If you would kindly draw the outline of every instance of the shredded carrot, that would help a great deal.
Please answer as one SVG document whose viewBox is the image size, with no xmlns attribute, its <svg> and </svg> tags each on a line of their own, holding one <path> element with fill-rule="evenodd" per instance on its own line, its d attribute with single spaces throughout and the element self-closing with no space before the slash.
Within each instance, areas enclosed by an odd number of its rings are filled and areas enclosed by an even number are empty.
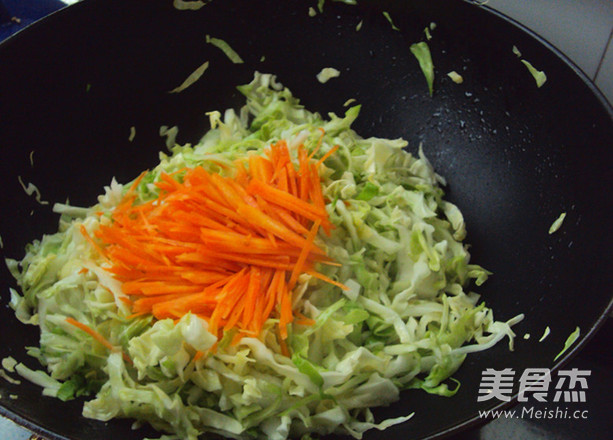
<svg viewBox="0 0 613 440">
<path fill-rule="evenodd" d="M 119 300 L 126 304 L 130 306 L 133 306 L 134 303 L 129 298 L 125 297 L 119 297 Z"/>
<path fill-rule="evenodd" d="M 83 224 L 81 224 L 79 229 L 81 233 L 84 237 L 99 254 L 108 261 L 110 260 L 104 251 L 93 239 L 89 234 Z"/>
<path fill-rule="evenodd" d="M 246 158 L 235 161 L 232 167 L 223 164 L 221 173 L 210 173 L 201 167 L 179 170 L 171 174 L 162 173 L 155 185 L 159 190 L 158 198 L 145 202 L 138 202 L 134 191 L 147 173 L 140 174 L 112 213 L 110 224 L 99 227 L 93 239 L 81 225 L 81 231 L 85 238 L 111 265 L 107 270 L 122 283 L 122 291 L 130 298 L 121 298 L 131 309 L 133 317 L 151 313 L 156 319 L 179 319 L 189 311 L 206 320 L 212 333 L 218 336 L 231 329 L 237 329 L 231 343 L 236 344 L 246 335 L 258 336 L 268 318 L 278 319 L 277 333 L 282 353 L 290 355 L 285 339 L 289 336 L 287 326 L 293 322 L 311 326 L 314 321 L 293 310 L 292 292 L 300 274 L 305 272 L 343 288 L 341 284 L 315 271 L 318 263 L 336 265 L 314 241 L 320 227 L 328 233 L 332 227 L 325 206 L 318 169 L 320 164 L 334 152 L 335 147 L 317 161 L 312 158 L 322 144 L 324 130 L 315 150 L 308 156 L 303 146 L 298 147 L 298 167 L 293 164 L 287 142 L 280 141 L 270 146 L 263 155 L 251 154 Z M 115 348 L 89 327 L 87 332 L 110 349 Z M 203 355 L 197 352 L 194 359 L 199 359 Z"/>
<path fill-rule="evenodd" d="M 303 248 L 301 253 L 295 265 L 290 277 L 288 287 L 289 291 L 293 289 L 300 273 L 302 273 L 308 255 L 313 245 L 313 242 L 318 231 L 320 224 L 320 220 L 317 220 L 313 225 L 307 237 L 307 244 Z"/>
<path fill-rule="evenodd" d="M 329 150 L 326 154 L 321 157 L 317 163 L 317 167 L 318 167 L 327 159 L 339 149 L 339 147 L 340 146 L 336 145 L 334 147 Z"/>
<path fill-rule="evenodd" d="M 290 357 L 291 354 L 285 341 L 285 339 L 281 333 L 281 327 L 279 327 L 280 331 L 279 329 L 280 336 L 278 339 L 279 344 L 281 351 L 281 353 L 285 356 Z"/>
<path fill-rule="evenodd" d="M 301 325 L 310 326 L 315 324 L 315 320 L 307 317 L 303 314 L 300 312 L 296 312 L 296 318 L 295 323 Z"/>
<path fill-rule="evenodd" d="M 117 351 L 120 350 L 113 345 L 103 336 L 95 330 L 87 325 L 80 322 L 71 317 L 68 317 L 64 320 L 68 323 L 78 328 L 88 334 L 97 341 L 110 351 Z M 122 356 L 128 363 L 132 363 L 131 359 L 122 351 Z"/>
<path fill-rule="evenodd" d="M 311 153 L 309 156 L 309 159 L 312 159 L 316 153 L 317 153 L 320 148 L 323 141 L 323 139 L 325 135 L 325 130 L 323 127 L 319 127 L 319 129 L 321 133 L 321 135 L 319 139 L 316 147 Z"/>
<path fill-rule="evenodd" d="M 326 282 L 327 282 L 341 288 L 341 289 L 346 291 L 349 290 L 349 287 L 330 278 L 318 272 L 312 270 L 308 270 L 307 273 Z"/>
</svg>

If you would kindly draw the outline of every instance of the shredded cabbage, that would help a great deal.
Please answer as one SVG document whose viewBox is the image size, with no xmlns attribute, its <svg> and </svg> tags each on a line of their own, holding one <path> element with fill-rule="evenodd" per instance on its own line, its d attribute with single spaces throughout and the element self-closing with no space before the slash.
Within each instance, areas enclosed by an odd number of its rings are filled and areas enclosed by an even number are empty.
<svg viewBox="0 0 613 440">
<path fill-rule="evenodd" d="M 207 322 L 190 313 L 177 320 L 154 321 L 151 316 L 133 316 L 120 283 L 104 268 L 108 265 L 79 230 L 83 227 L 92 238 L 98 226 L 106 223 L 129 186 L 112 181 L 93 208 L 76 208 L 59 204 L 54 208 L 60 215 L 59 231 L 28 244 L 24 259 L 6 261 L 22 292 L 12 291 L 11 307 L 22 322 L 40 326 L 40 345 L 28 351 L 46 370 L 34 371 L 19 363 L 15 367 L 18 374 L 42 386 L 45 394 L 68 400 L 78 396 L 88 396 L 82 415 L 105 422 L 116 417 L 137 419 L 171 435 L 161 437 L 195 440 L 205 431 L 237 439 L 258 438 L 283 439 L 304 435 L 349 434 L 358 439 L 369 429 L 383 429 L 411 418 L 413 408 L 403 417 L 376 422 L 370 408 L 395 402 L 403 390 L 418 389 L 444 396 L 453 396 L 460 384 L 450 378 L 469 354 L 486 349 L 508 336 L 511 348 L 514 334 L 511 328 L 522 316 L 501 323 L 470 288 L 485 281 L 490 272 L 470 262 L 461 210 L 443 198 L 442 178 L 436 174 L 420 148 L 417 156 L 406 152 L 407 142 L 401 139 L 363 138 L 350 128 L 361 106 L 350 107 L 342 117 L 331 113 L 327 119 L 306 109 L 272 75 L 256 73 L 252 82 L 237 88 L 248 98 L 242 111 L 210 112 L 211 128 L 196 145 L 171 145 L 171 154 L 160 153 L 160 163 L 136 185 L 137 201 L 151 200 L 156 194 L 155 181 L 182 168 L 201 166 L 212 173 L 246 154 L 263 154 L 270 142 L 285 139 L 295 155 L 300 143 L 311 151 L 321 142 L 316 159 L 338 144 L 339 150 L 323 162 L 320 171 L 330 220 L 335 226 L 330 236 L 318 236 L 329 256 L 340 264 L 318 267 L 323 274 L 348 286 L 347 291 L 302 273 L 294 292 L 293 307 L 314 321 L 313 325 L 290 324 L 289 357 L 282 355 L 271 318 L 258 337 L 244 337 L 234 346 L 232 330 L 219 339 L 208 331 Z M 90 327 L 125 354 L 131 362 L 66 321 L 68 316 Z"/>
<path fill-rule="evenodd" d="M 208 60 L 201 65 L 185 79 L 181 85 L 169 91 L 168 93 L 178 93 L 184 90 L 190 86 L 198 80 L 204 73 L 208 69 L 209 65 Z"/>
<path fill-rule="evenodd" d="M 46 205 L 50 202 L 42 200 L 42 197 L 40 191 L 37 186 L 30 182 L 26 186 L 21 176 L 18 176 L 18 181 L 20 185 L 26 194 L 30 196 L 34 195 L 37 202 L 42 205 Z"/>
<path fill-rule="evenodd" d="M 449 71 L 451 72 L 447 73 L 447 77 L 448 75 L 454 83 L 459 84 L 463 83 L 463 77 L 455 71 Z"/>
<path fill-rule="evenodd" d="M 566 216 L 566 212 L 562 212 L 559 216 L 552 224 L 549 229 L 548 233 L 551 234 L 555 233 L 556 231 L 560 229 Z"/>
<path fill-rule="evenodd" d="M 198 10 L 205 6 L 208 2 L 207 0 L 207 2 L 200 0 L 184 1 L 186 0 L 173 0 L 173 5 L 176 9 L 181 10 Z"/>
<path fill-rule="evenodd" d="M 244 63 L 242 59 L 234 49 L 225 41 L 221 39 L 212 37 L 206 34 L 206 42 L 220 49 L 228 58 L 231 61 L 235 64 L 239 64 Z"/>
<path fill-rule="evenodd" d="M 542 87 L 546 81 L 547 77 L 544 71 L 541 71 L 535 68 L 531 63 L 524 59 L 520 60 L 527 68 L 530 73 L 534 78 L 536 82 L 538 88 Z"/>
<path fill-rule="evenodd" d="M 580 335 L 580 327 L 577 326 L 575 330 L 570 334 L 565 342 L 563 349 L 555 356 L 554 361 L 554 362 L 566 352 L 574 343 L 579 337 Z"/>
<path fill-rule="evenodd" d="M 389 23 L 392 29 L 396 31 L 400 31 L 400 30 L 394 23 L 389 12 L 385 11 L 382 12 L 383 15 Z"/>
<path fill-rule="evenodd" d="M 418 61 L 423 74 L 427 82 L 429 93 L 431 97 L 433 94 L 434 72 L 434 67 L 429 47 L 426 42 L 422 41 L 411 45 L 410 48 L 411 51 Z"/>
<path fill-rule="evenodd" d="M 128 139 L 129 142 L 132 142 L 135 138 L 136 134 L 136 130 L 135 126 L 131 126 L 130 129 L 130 133 Z"/>
<path fill-rule="evenodd" d="M 325 83 L 329 81 L 330 79 L 335 78 L 340 76 L 340 71 L 334 68 L 330 67 L 326 67 L 321 70 L 316 76 L 317 80 L 321 83 Z"/>
<path fill-rule="evenodd" d="M 15 368 L 14 368 L 17 364 L 18 363 L 13 357 L 9 356 L 4 358 L 3 358 L 1 362 L 2 368 L 11 373 L 15 371 Z"/>
<path fill-rule="evenodd" d="M 549 335 L 551 331 L 549 326 L 546 326 L 546 327 L 543 334 L 539 340 L 539 342 L 543 342 Z"/>
</svg>

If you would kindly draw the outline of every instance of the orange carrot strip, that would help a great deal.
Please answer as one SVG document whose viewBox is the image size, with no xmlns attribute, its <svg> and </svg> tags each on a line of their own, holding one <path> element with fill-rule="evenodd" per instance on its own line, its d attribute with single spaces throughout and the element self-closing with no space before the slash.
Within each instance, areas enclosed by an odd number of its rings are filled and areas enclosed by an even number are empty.
<svg viewBox="0 0 613 440">
<path fill-rule="evenodd" d="M 132 184 L 124 197 L 128 197 L 132 196 L 136 188 L 140 183 L 144 177 L 148 174 L 148 170 L 146 170 L 141 173 L 135 180 Z"/>
<path fill-rule="evenodd" d="M 247 192 L 244 187 L 240 185 L 234 180 L 228 178 L 227 182 L 234 190 L 238 196 L 242 198 L 243 202 L 258 209 L 257 203 L 252 195 Z"/>
<path fill-rule="evenodd" d="M 301 247 L 303 246 L 305 242 L 304 238 L 292 231 L 282 224 L 259 210 L 248 205 L 243 205 L 237 209 L 238 214 L 243 216 L 256 225 L 274 234 L 278 237 L 283 239 L 291 244 Z"/>
<path fill-rule="evenodd" d="M 299 213 L 301 215 L 314 221 L 319 218 L 322 219 L 327 216 L 327 212 L 304 201 L 305 200 L 294 196 L 285 191 L 272 187 L 261 182 L 261 181 L 254 180 L 249 183 L 248 190 L 254 194 L 262 196 L 265 200 L 283 207 L 291 211 Z"/>
<path fill-rule="evenodd" d="M 307 242 L 303 248 L 299 257 L 298 258 L 292 271 L 288 285 L 288 290 L 291 291 L 294 287 L 298 277 L 303 270 L 305 262 L 313 244 L 313 242 L 317 234 L 321 221 L 317 220 L 313 225 L 307 237 Z"/>
<path fill-rule="evenodd" d="M 149 314 L 151 312 L 149 311 L 140 311 L 142 312 L 133 313 L 127 316 L 126 315 L 126 319 L 132 319 Z"/>
<path fill-rule="evenodd" d="M 245 204 L 245 203 L 239 194 L 235 190 L 228 180 L 217 174 L 212 174 L 210 175 L 213 185 L 216 187 L 227 202 L 227 203 L 231 208 L 235 209 Z"/>
<path fill-rule="evenodd" d="M 212 210 L 239 224 L 249 227 L 249 222 L 240 215 L 234 210 L 221 205 L 217 203 L 212 200 L 207 200 L 203 203 Z"/>
<path fill-rule="evenodd" d="M 316 271 L 312 270 L 307 270 L 306 272 L 311 275 L 326 282 L 334 285 L 339 287 L 343 290 L 349 290 L 349 287 L 326 276 Z"/>
<path fill-rule="evenodd" d="M 325 135 L 325 131 L 322 127 L 317 128 L 321 131 L 321 135 L 319 139 L 316 147 L 311 153 L 309 156 L 309 160 L 313 159 L 314 156 L 320 148 L 324 137 Z"/>
<path fill-rule="evenodd" d="M 249 280 L 249 284 L 246 293 L 246 301 L 243 320 L 246 323 L 250 323 L 253 319 L 258 296 L 260 292 L 261 273 L 257 266 L 252 266 L 250 272 Z"/>
<path fill-rule="evenodd" d="M 278 208 L 275 212 L 280 219 L 284 223 L 289 227 L 295 232 L 301 235 L 308 234 L 309 230 L 306 228 L 299 222 L 291 216 L 288 211 L 282 208 Z"/>
<path fill-rule="evenodd" d="M 301 325 L 310 326 L 315 324 L 315 320 L 311 318 L 306 317 L 305 315 L 300 312 L 296 312 L 296 318 L 294 322 L 297 324 Z"/>
<path fill-rule="evenodd" d="M 268 287 L 265 294 L 265 298 L 266 302 L 264 305 L 264 309 L 262 314 L 264 323 L 271 313 L 274 307 L 276 300 L 277 294 L 281 280 L 285 278 L 285 272 L 281 270 L 276 270 Z"/>
<path fill-rule="evenodd" d="M 249 264 L 265 267 L 276 268 L 287 270 L 291 270 L 293 267 L 288 258 L 281 255 L 277 256 L 263 257 L 257 257 L 235 253 L 218 252 L 208 248 L 208 254 L 217 258 L 228 260 L 234 262 Z"/>
<path fill-rule="evenodd" d="M 193 283 L 198 284 L 211 284 L 223 280 L 227 279 L 227 274 L 221 272 L 207 271 L 186 271 L 178 275 L 183 279 L 187 280 Z"/>
<path fill-rule="evenodd" d="M 79 228 L 81 233 L 84 237 L 92 246 L 103 258 L 109 262 L 111 262 L 110 261 L 104 250 L 94 241 L 87 231 L 84 225 L 82 223 Z"/>
<path fill-rule="evenodd" d="M 245 334 L 241 332 L 237 332 L 233 337 L 230 343 L 230 346 L 236 346 L 242 339 L 245 335 Z"/>
<path fill-rule="evenodd" d="M 168 283 L 156 281 L 150 282 L 144 282 L 132 281 L 130 282 L 126 282 L 122 284 L 122 288 L 123 292 L 129 295 L 140 294 L 148 296 L 151 295 L 175 294 L 180 293 L 184 294 L 189 293 L 194 293 L 200 290 L 199 286 L 192 283 L 184 285 L 175 285 Z"/>
<path fill-rule="evenodd" d="M 261 254 L 271 253 L 269 254 L 298 255 L 297 249 L 286 244 L 282 245 L 278 243 L 275 247 L 269 239 L 244 235 L 228 231 L 217 231 L 201 229 L 201 235 L 202 241 L 206 244 L 237 252 Z"/>
<path fill-rule="evenodd" d="M 272 164 L 267 160 L 263 157 L 254 154 L 249 156 L 249 164 L 252 175 L 255 179 L 258 179 L 267 183 L 271 181 L 273 176 L 273 171 Z"/>
<path fill-rule="evenodd" d="M 88 334 L 97 341 L 110 351 L 115 351 L 120 350 L 114 346 L 103 336 L 95 330 L 85 324 L 78 321 L 71 317 L 66 317 L 66 322 L 78 328 Z M 123 357 L 127 362 L 132 363 L 131 359 L 124 353 L 122 352 Z"/>
<path fill-rule="evenodd" d="M 305 150 L 303 145 L 300 145 L 298 150 L 299 170 L 299 186 L 298 191 L 299 193 L 298 198 L 303 200 L 307 200 L 308 196 L 308 186 L 309 182 L 307 178 L 308 170 L 308 158 Z"/>
<path fill-rule="evenodd" d="M 264 309 L 267 301 L 268 287 L 272 282 L 273 276 L 273 269 L 261 269 L 260 285 L 258 291 L 253 318 L 250 322 L 248 326 L 256 335 L 259 334 L 264 323 L 268 317 L 268 315 L 264 316 Z"/>
<path fill-rule="evenodd" d="M 289 194 L 289 185 L 287 171 L 285 167 L 279 169 L 278 176 L 277 188 L 287 194 Z"/>
<path fill-rule="evenodd" d="M 298 193 L 297 176 L 295 168 L 294 170 L 294 166 L 291 162 L 291 161 L 286 164 L 286 165 L 289 187 L 289 192 L 294 196 L 298 197 Z"/>
<path fill-rule="evenodd" d="M 282 338 L 280 327 L 279 329 L 279 333 L 278 342 L 281 350 L 281 354 L 287 357 L 291 357 L 291 354 L 287 345 L 285 341 L 286 338 Z"/>
<path fill-rule="evenodd" d="M 184 301 L 183 305 L 188 305 L 193 304 L 199 306 L 190 311 L 196 313 L 205 309 L 209 309 L 215 306 L 216 302 L 214 299 L 209 297 L 205 292 L 188 295 L 182 295 L 170 294 L 151 297 L 142 297 L 134 301 L 133 311 L 151 313 L 155 305 L 161 305 L 159 311 L 160 310 L 177 303 L 177 301 Z M 191 310 L 187 309 L 186 312 Z"/>
<path fill-rule="evenodd" d="M 129 298 L 122 296 L 121 296 L 117 298 L 124 303 L 130 306 L 133 306 L 134 303 Z"/>
<path fill-rule="evenodd" d="M 332 148 L 325 154 L 320 158 L 316 164 L 317 168 L 327 159 L 339 149 L 339 147 L 340 146 L 336 145 Z"/>
<path fill-rule="evenodd" d="M 327 212 L 325 207 L 325 203 L 321 186 L 318 174 L 314 164 L 309 164 L 309 177 L 310 181 L 309 190 L 309 196 L 315 206 L 317 206 L 321 211 Z M 322 222 L 322 227 L 329 237 L 331 230 L 333 227 L 326 214 Z"/>
<path fill-rule="evenodd" d="M 280 318 L 279 322 L 280 334 L 282 339 L 286 339 L 288 336 L 288 332 L 287 325 L 293 321 L 291 294 L 292 293 L 288 290 L 286 288 L 281 297 L 280 310 Z"/>
</svg>

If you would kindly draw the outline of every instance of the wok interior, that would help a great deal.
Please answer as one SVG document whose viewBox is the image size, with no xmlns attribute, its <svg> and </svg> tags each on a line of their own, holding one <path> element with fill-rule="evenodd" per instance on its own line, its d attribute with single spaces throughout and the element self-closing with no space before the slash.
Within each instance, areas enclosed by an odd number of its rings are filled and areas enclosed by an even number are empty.
<svg viewBox="0 0 613 440">
<path fill-rule="evenodd" d="M 353 128 L 363 136 L 404 137 L 414 153 L 420 143 L 439 174 L 447 179 L 446 195 L 465 215 L 473 260 L 495 273 L 478 291 L 501 321 L 525 312 L 527 318 L 515 328 L 518 336 L 514 353 L 502 342 L 489 351 L 470 356 L 455 377 L 463 384 L 452 399 L 414 392 L 403 393 L 399 403 L 376 411 L 376 417 L 396 417 L 415 411 L 414 420 L 382 432 L 367 432 L 366 438 L 427 437 L 472 421 L 479 410 L 494 406 L 494 401 L 477 404 L 477 389 L 483 368 L 551 367 L 567 336 L 579 325 L 584 335 L 594 327 L 610 303 L 611 263 L 602 256 L 612 243 L 605 220 L 613 213 L 607 192 L 611 182 L 611 110 L 577 72 L 537 40 L 492 13 L 460 1 L 364 2 L 358 7 L 326 2 L 325 13 L 310 18 L 303 0 L 227 0 L 215 2 L 196 12 L 174 10 L 170 2 L 89 0 L 62 11 L 3 44 L 0 50 L 0 128 L 5 165 L 0 222 L 4 256 L 22 258 L 24 244 L 57 228 L 57 216 L 25 194 L 18 184 L 18 176 L 39 186 L 44 200 L 90 206 L 113 176 L 124 183 L 157 163 L 157 152 L 166 148 L 157 131 L 161 125 L 179 125 L 179 143 L 195 142 L 208 127 L 207 111 L 240 106 L 243 100 L 234 87 L 250 80 L 255 70 L 274 73 L 312 111 L 343 113 L 345 100 L 354 97 L 363 109 Z M 26 383 L 16 387 L 3 381 L 0 385 L 1 395 L 19 394 L 18 400 L 1 399 L 6 412 L 53 438 L 141 438 L 143 431 L 132 435 L 126 420 L 103 424 L 80 417 L 81 403 L 41 398 L 39 387 Z M 37 345 L 37 329 L 21 326 L 7 306 L 0 310 L 0 355 L 27 361 L 24 346 Z M 425 38 L 423 30 L 431 21 L 437 24 L 429 44 L 436 69 L 435 94 L 429 98 L 424 77 L 408 46 Z M 548 74 L 548 82 L 540 89 L 510 48 L 515 44 L 529 61 Z M 206 34 L 226 40 L 246 62 L 236 65 L 204 40 Z M 167 94 L 207 59 L 211 67 L 198 82 L 180 94 Z M 342 75 L 322 86 L 314 77 L 323 67 L 336 67 Z M 569 213 L 561 230 L 549 236 L 548 227 L 562 211 Z M 2 270 L 2 303 L 8 303 L 8 287 L 13 285 L 6 268 Z M 464 84 L 455 84 L 445 74 L 453 69 L 463 75 Z M 380 11 L 388 10 L 400 32 L 393 30 Z M 553 329 L 546 343 L 537 342 L 547 324 Z M 137 130 L 133 143 L 128 141 L 131 126 Z"/>
</svg>

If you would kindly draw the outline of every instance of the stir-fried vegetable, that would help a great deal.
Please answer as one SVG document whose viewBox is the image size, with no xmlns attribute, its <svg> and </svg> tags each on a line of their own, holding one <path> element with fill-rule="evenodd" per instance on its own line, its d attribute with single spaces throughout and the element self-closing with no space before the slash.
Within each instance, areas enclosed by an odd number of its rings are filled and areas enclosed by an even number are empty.
<svg viewBox="0 0 613 440">
<path fill-rule="evenodd" d="M 463 77 L 455 71 L 450 71 L 447 75 L 454 83 L 459 84 L 463 83 Z"/>
<path fill-rule="evenodd" d="M 574 343 L 579 338 L 580 334 L 580 327 L 577 326 L 575 330 L 570 334 L 565 342 L 563 349 L 555 356 L 554 361 L 554 362 L 566 352 Z"/>
<path fill-rule="evenodd" d="M 459 387 L 450 377 L 470 353 L 488 349 L 508 335 L 512 348 L 513 326 L 522 316 L 501 323 L 470 289 L 486 280 L 490 272 L 469 262 L 464 221 L 459 208 L 444 200 L 439 177 L 420 149 L 416 157 L 405 151 L 406 141 L 361 137 L 350 128 L 361 107 L 350 107 L 342 118 L 331 113 L 329 120 L 307 110 L 270 75 L 257 74 L 251 83 L 238 88 L 248 99 L 241 112 L 210 112 L 211 129 L 197 145 L 172 146 L 172 155 L 160 154 L 160 164 L 125 186 L 112 181 L 93 208 L 81 208 L 58 204 L 54 208 L 61 215 L 59 231 L 29 244 L 24 260 L 7 262 L 22 291 L 11 290 L 11 305 L 22 322 L 40 326 L 40 346 L 28 349 L 47 371 L 35 371 L 17 363 L 16 372 L 42 386 L 45 394 L 65 400 L 82 395 L 93 396 L 84 406 L 83 415 L 99 420 L 126 417 L 144 421 L 176 438 L 195 440 L 204 431 L 231 437 L 283 439 L 309 434 L 345 433 L 360 438 L 366 429 L 384 429 L 413 415 L 376 422 L 369 408 L 395 402 L 402 390 L 417 389 L 451 397 Z"/>
<path fill-rule="evenodd" d="M 543 334 L 539 340 L 539 342 L 543 342 L 549 335 L 551 331 L 549 326 L 546 326 L 545 330 L 544 330 Z"/>
<path fill-rule="evenodd" d="M 169 91 L 169 93 L 179 93 L 186 89 L 198 80 L 204 73 L 208 69 L 209 65 L 208 60 L 201 65 L 184 80 L 181 85 Z"/>
<path fill-rule="evenodd" d="M 539 88 L 543 86 L 547 79 L 545 72 L 541 71 L 540 71 L 534 67 L 531 63 L 524 59 L 520 60 L 527 68 L 530 73 L 534 78 L 536 82 L 537 87 Z"/>
<path fill-rule="evenodd" d="M 176 9 L 181 10 L 198 10 L 205 6 L 207 2 L 200 0 L 193 0 L 189 1 L 183 0 L 173 0 L 173 5 Z"/>
<path fill-rule="evenodd" d="M 400 29 L 395 25 L 391 16 L 388 11 L 383 11 L 382 13 L 383 15 L 389 23 L 392 29 L 396 31 L 400 31 Z"/>
<path fill-rule="evenodd" d="M 228 58 L 231 61 L 235 64 L 242 64 L 243 62 L 242 58 L 238 54 L 228 43 L 224 40 L 206 35 L 206 42 L 220 49 Z"/>
<path fill-rule="evenodd" d="M 548 233 L 551 234 L 555 233 L 558 229 L 559 230 L 563 223 L 566 217 L 566 212 L 562 212 L 559 216 L 552 224 L 549 229 Z"/>
<path fill-rule="evenodd" d="M 434 67 L 429 47 L 426 42 L 422 41 L 411 45 L 410 48 L 411 51 L 418 61 L 423 74 L 427 82 L 429 93 L 431 97 L 433 95 L 434 75 Z"/>
<path fill-rule="evenodd" d="M 332 67 L 324 67 L 316 76 L 317 80 L 321 83 L 325 83 L 329 81 L 330 79 L 335 78 L 340 76 L 340 72 L 339 70 Z"/>
</svg>

